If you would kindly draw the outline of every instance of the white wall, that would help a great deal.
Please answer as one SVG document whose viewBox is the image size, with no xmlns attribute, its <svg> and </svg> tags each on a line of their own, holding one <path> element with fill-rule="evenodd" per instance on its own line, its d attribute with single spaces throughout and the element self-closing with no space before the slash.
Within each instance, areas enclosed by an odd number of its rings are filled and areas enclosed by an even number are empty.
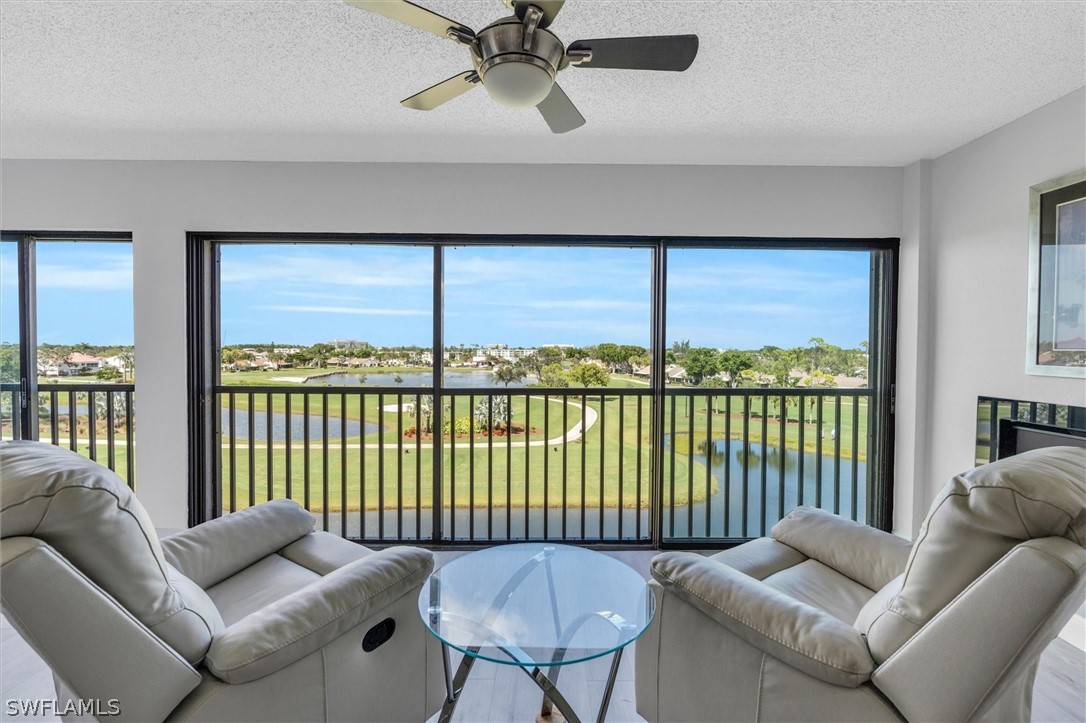
<svg viewBox="0 0 1086 723">
<path fill-rule="evenodd" d="M 1086 405 L 1086 384 L 1078 380 L 1025 375 L 1028 259 L 1028 187 L 1086 167 L 1086 90 L 1079 90 L 933 161 L 931 174 L 930 281 L 919 291 L 927 296 L 931 357 L 928 382 L 919 388 L 929 395 L 925 401 L 928 423 L 927 459 L 917 501 L 925 507 L 949 476 L 973 466 L 977 396 L 981 395 L 1078 405 Z M 923 510 L 913 512 L 913 532 L 922 520 Z"/>
<path fill-rule="evenodd" d="M 6 230 L 121 230 L 133 233 L 136 300 L 135 337 L 139 376 L 136 400 L 137 478 L 140 497 L 159 527 L 183 527 L 186 523 L 187 448 L 186 443 L 185 232 L 198 231 L 623 234 L 719 236 L 898 237 L 902 227 L 902 170 L 893 168 L 809 168 L 670 166 L 533 166 L 52 161 L 0 161 L 0 222 Z M 917 278 L 901 278 L 901 306 L 916 306 Z M 508 192 L 513 182 L 531 190 L 531 196 Z M 506 204 L 495 206 L 488 191 L 505 195 Z M 912 495 L 909 481 L 898 482 L 899 494 Z"/>
</svg>

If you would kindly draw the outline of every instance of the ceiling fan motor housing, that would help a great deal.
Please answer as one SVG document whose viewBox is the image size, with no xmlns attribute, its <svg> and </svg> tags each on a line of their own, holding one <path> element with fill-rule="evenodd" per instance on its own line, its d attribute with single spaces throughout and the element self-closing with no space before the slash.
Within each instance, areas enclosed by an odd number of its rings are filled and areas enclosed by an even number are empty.
<svg viewBox="0 0 1086 723">
<path fill-rule="evenodd" d="M 548 29 L 536 27 L 529 32 L 524 23 L 515 16 L 497 21 L 478 32 L 472 48 L 473 62 L 477 73 L 493 99 L 503 105 L 515 108 L 534 107 L 547 97 L 554 83 L 556 73 L 567 64 L 563 43 Z M 525 41 L 526 32 L 528 36 L 527 49 Z"/>
</svg>

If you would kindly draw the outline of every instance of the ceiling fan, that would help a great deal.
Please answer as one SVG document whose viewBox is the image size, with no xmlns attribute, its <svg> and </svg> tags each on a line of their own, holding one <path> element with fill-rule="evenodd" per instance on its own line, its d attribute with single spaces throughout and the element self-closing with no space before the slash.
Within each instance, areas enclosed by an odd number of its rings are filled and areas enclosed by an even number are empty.
<svg viewBox="0 0 1086 723">
<path fill-rule="evenodd" d="M 584 125 L 585 119 L 555 81 L 556 74 L 571 65 L 583 68 L 608 68 L 646 70 L 684 71 L 691 65 L 698 51 L 698 37 L 694 35 L 659 36 L 578 40 L 565 47 L 555 34 L 548 29 L 566 0 L 502 0 L 514 15 L 497 20 L 476 33 L 466 26 L 405 0 L 343 0 L 349 5 L 387 17 L 455 41 L 469 48 L 474 69 L 460 73 L 402 101 L 402 105 L 415 110 L 432 110 L 482 83 L 494 101 L 511 108 L 537 107 L 553 133 L 565 133 Z"/>
</svg>

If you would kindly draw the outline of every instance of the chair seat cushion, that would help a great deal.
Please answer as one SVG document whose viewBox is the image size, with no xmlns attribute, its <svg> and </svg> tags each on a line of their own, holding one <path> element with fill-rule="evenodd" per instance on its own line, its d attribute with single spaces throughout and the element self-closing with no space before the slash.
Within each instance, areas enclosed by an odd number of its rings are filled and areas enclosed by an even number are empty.
<svg viewBox="0 0 1086 723">
<path fill-rule="evenodd" d="M 320 579 L 321 575 L 294 563 L 277 554 L 272 554 L 212 587 L 206 591 L 218 609 L 227 627 L 252 613 Z"/>
<path fill-rule="evenodd" d="M 869 589 L 816 560 L 811 559 L 765 578 L 764 583 L 796 599 L 820 609 L 850 625 L 854 623 L 861 609 L 875 593 Z"/>
<path fill-rule="evenodd" d="M 807 556 L 787 545 L 768 537 L 758 538 L 710 556 L 712 560 L 725 564 L 738 571 L 760 580 L 805 561 Z"/>
<path fill-rule="evenodd" d="M 279 555 L 322 576 L 372 554 L 372 550 L 338 536 L 322 531 L 318 531 L 305 536 L 280 550 Z"/>
</svg>

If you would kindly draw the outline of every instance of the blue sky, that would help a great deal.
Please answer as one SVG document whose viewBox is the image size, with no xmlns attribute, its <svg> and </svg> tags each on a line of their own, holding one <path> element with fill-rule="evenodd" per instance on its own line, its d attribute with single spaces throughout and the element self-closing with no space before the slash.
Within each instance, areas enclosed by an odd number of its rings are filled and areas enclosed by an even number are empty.
<svg viewBox="0 0 1086 723">
<path fill-rule="evenodd" d="M 427 247 L 347 245 L 238 245 L 222 246 L 222 343 L 308 344 L 339 338 L 364 340 L 377 345 L 431 345 L 433 251 Z M 535 346 L 548 343 L 585 345 L 608 341 L 649 346 L 650 254 L 647 249 L 572 247 L 471 247 L 448 248 L 445 253 L 445 344 Z M 755 348 L 770 344 L 785 347 L 804 346 L 812 335 L 848 348 L 868 338 L 869 253 L 854 252 L 676 249 L 669 252 L 667 340 L 689 339 L 694 347 Z M 132 344 L 132 265 L 129 245 L 81 242 L 38 244 L 38 340 L 49 343 Z M 0 340 L 17 340 L 15 244 L 0 244 Z"/>
<path fill-rule="evenodd" d="M 432 329 L 432 250 L 420 247 L 325 246 L 234 246 L 222 247 L 222 343 L 259 342 L 309 343 L 337 338 L 359 339 L 378 345 L 430 345 Z M 447 345 L 505 343 L 515 346 L 550 344 L 586 345 L 606 341 L 649 346 L 651 259 L 648 249 L 497 247 L 471 246 L 445 250 L 445 341 Z M 813 335 L 842 346 L 855 347 L 868 336 L 869 253 L 863 252 L 718 250 L 685 249 L 670 251 L 668 340 L 689 339 L 694 346 L 757 348 L 769 344 L 785 347 L 805 345 Z"/>
<path fill-rule="evenodd" d="M 37 308 L 37 342 L 53 344 L 131 345 L 133 341 L 133 318 L 132 253 L 130 243 L 75 242 L 40 242 L 36 244 Z M 18 342 L 18 280 L 15 242 L 0 243 L 0 341 Z"/>
</svg>

